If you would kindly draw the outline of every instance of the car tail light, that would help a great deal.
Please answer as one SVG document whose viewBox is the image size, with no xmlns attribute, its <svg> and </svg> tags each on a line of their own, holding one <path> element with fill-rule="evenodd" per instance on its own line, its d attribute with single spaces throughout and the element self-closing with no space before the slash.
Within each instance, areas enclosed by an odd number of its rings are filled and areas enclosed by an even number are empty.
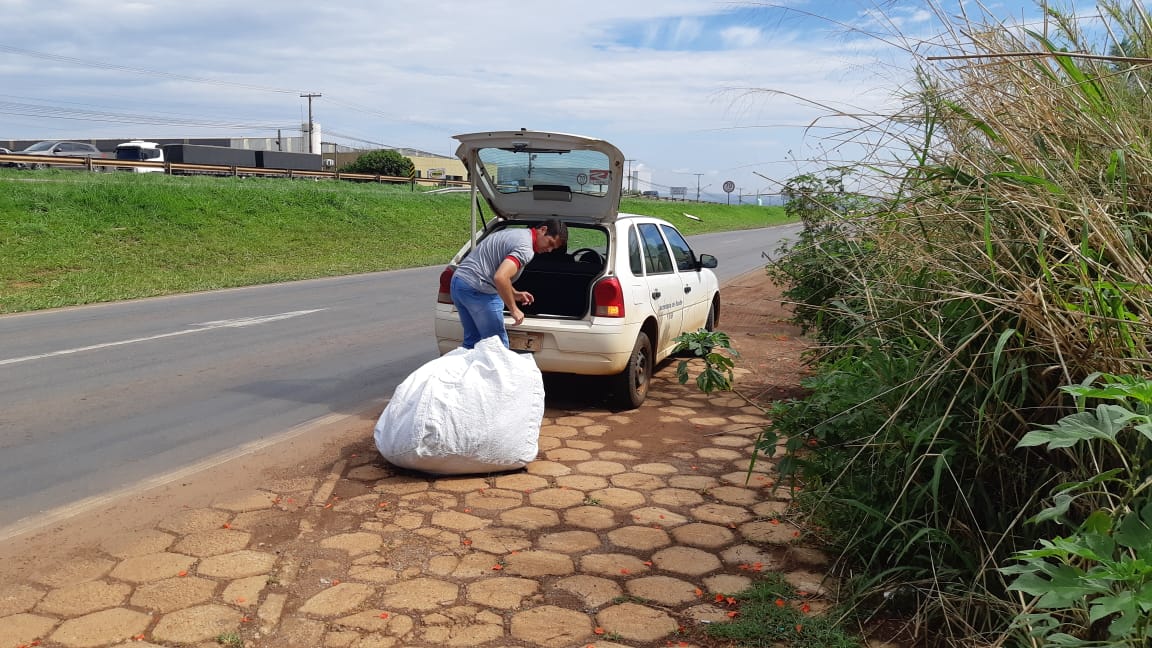
<svg viewBox="0 0 1152 648">
<path fill-rule="evenodd" d="M 439 289 L 437 297 L 437 303 L 452 304 L 453 302 L 451 295 L 451 282 L 454 272 L 454 268 L 450 267 L 446 267 L 441 273 L 439 281 Z"/>
<path fill-rule="evenodd" d="M 605 277 L 596 283 L 593 289 L 593 315 L 600 317 L 624 318 L 625 314 L 625 307 L 621 285 L 616 277 Z"/>
</svg>

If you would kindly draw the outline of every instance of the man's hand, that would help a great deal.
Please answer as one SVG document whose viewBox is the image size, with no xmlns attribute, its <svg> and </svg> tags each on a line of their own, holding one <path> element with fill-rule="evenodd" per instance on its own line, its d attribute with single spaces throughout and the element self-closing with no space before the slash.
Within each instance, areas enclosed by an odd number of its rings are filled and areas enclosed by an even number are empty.
<svg viewBox="0 0 1152 648">
<path fill-rule="evenodd" d="M 523 291 L 514 291 L 515 302 L 530 305 L 534 303 L 534 297 L 531 292 Z"/>
<path fill-rule="evenodd" d="M 510 315 L 513 320 L 513 327 L 522 323 L 525 317 L 524 313 L 518 308 L 513 307 L 510 311 Z"/>
</svg>

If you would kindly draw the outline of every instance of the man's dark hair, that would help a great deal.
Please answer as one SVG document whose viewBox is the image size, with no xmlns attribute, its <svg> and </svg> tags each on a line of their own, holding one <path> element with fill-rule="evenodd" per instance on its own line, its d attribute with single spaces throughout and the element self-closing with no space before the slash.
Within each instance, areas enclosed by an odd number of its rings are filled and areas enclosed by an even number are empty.
<svg viewBox="0 0 1152 648">
<path fill-rule="evenodd" d="M 568 235 L 567 225 L 558 219 L 549 219 L 538 224 L 537 227 L 546 227 L 545 235 L 550 236 L 558 236 L 560 241 L 561 247 L 567 243 Z"/>
</svg>

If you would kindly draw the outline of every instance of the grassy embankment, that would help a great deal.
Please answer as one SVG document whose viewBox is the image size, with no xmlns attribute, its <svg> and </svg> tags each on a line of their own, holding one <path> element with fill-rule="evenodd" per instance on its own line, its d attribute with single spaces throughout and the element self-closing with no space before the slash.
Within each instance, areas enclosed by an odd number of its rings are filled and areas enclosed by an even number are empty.
<svg viewBox="0 0 1152 648">
<path fill-rule="evenodd" d="M 0 313 L 23 311 L 134 298 L 446 263 L 469 234 L 468 193 L 433 194 L 400 186 L 292 180 L 173 177 L 156 174 L 92 174 L 69 171 L 24 172 L 2 168 L 0 182 Z M 768 226 L 788 221 L 782 208 L 625 199 L 621 210 L 667 218 L 687 234 Z M 698 222 L 683 217 L 685 211 L 702 219 Z"/>
</svg>

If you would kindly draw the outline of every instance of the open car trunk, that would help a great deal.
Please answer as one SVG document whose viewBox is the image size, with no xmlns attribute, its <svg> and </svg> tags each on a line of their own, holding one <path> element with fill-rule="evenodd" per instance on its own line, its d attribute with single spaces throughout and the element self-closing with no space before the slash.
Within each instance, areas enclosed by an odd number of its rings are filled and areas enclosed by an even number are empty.
<svg viewBox="0 0 1152 648">
<path fill-rule="evenodd" d="M 602 256 L 595 252 L 590 251 L 574 257 L 563 249 L 548 253 L 536 255 L 526 267 L 514 285 L 517 290 L 531 292 L 535 299 L 532 305 L 520 305 L 526 317 L 551 317 L 581 319 L 589 314 L 592 298 L 592 287 L 598 277 L 603 273 L 605 264 Z"/>
</svg>

